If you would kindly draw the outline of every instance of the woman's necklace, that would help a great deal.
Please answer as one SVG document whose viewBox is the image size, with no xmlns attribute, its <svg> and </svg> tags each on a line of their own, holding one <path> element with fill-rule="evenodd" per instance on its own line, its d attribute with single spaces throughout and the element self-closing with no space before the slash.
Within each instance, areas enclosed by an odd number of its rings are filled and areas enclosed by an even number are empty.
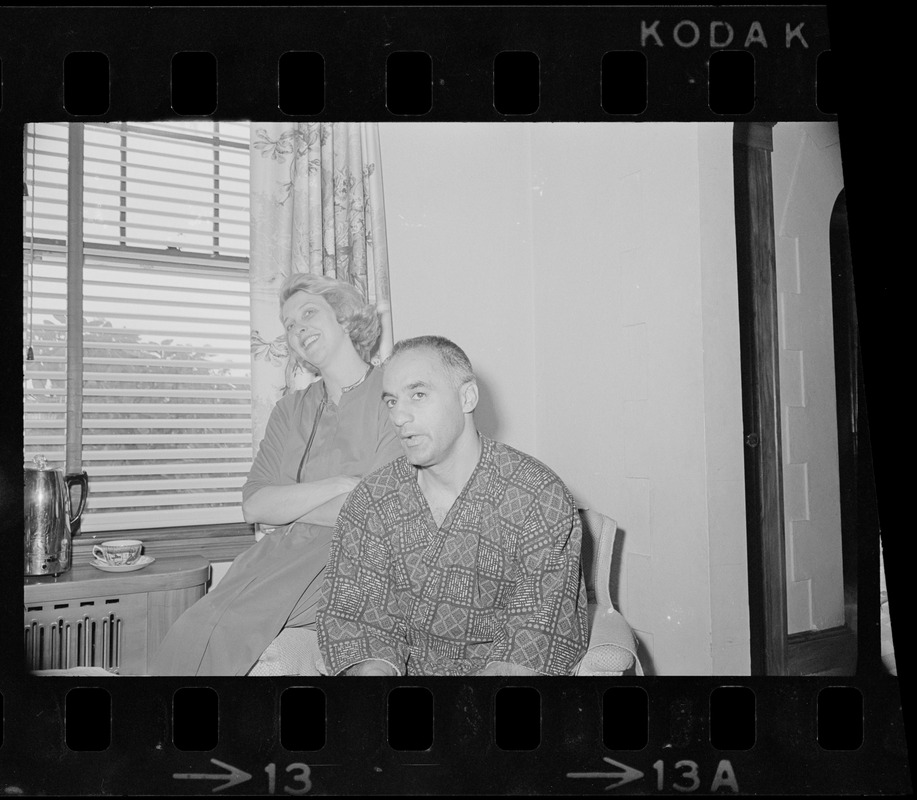
<svg viewBox="0 0 917 800">
<path fill-rule="evenodd" d="M 371 363 L 364 373 L 361 378 L 354 383 L 341 389 L 341 394 L 346 393 L 352 390 L 361 384 L 366 379 L 373 367 Z"/>
</svg>

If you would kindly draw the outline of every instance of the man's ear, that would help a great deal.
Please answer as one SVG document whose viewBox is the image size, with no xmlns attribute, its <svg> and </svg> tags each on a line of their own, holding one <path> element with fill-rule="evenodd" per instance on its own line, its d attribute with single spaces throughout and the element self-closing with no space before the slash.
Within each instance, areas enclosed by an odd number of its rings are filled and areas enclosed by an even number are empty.
<svg viewBox="0 0 917 800">
<path fill-rule="evenodd" d="M 471 380 L 463 384 L 460 390 L 460 396 L 462 403 L 462 409 L 464 413 L 470 413 L 474 411 L 478 402 L 479 396 L 476 381 Z"/>
</svg>

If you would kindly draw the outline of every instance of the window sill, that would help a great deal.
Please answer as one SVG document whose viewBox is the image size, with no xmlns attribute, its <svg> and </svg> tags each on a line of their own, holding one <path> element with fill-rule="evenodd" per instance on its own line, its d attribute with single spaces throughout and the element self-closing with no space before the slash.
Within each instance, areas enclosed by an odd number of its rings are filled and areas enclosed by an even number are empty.
<svg viewBox="0 0 917 800">
<path fill-rule="evenodd" d="M 212 562 L 231 561 L 255 543 L 254 526 L 244 523 L 236 524 L 98 532 L 79 534 L 73 538 L 73 563 L 88 563 L 92 558 L 92 546 L 101 542 L 121 538 L 131 538 L 143 541 L 145 555 L 169 557 L 200 555 Z"/>
</svg>

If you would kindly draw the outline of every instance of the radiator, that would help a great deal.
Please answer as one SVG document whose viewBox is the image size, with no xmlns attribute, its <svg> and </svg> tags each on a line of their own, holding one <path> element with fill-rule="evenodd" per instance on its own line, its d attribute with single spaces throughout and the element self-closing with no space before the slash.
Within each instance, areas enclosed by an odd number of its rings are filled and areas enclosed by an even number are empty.
<svg viewBox="0 0 917 800">
<path fill-rule="evenodd" d="M 30 605 L 26 607 L 24 634 L 24 650 L 29 670 L 64 669 L 81 666 L 95 666 L 117 673 L 121 667 L 126 622 L 119 613 L 120 598 L 99 599 Z"/>
<path fill-rule="evenodd" d="M 162 557 L 142 571 L 122 574 L 103 573 L 88 564 L 75 564 L 71 571 L 57 578 L 28 576 L 24 581 L 23 630 L 24 661 L 31 672 L 63 669 L 99 668 L 123 675 L 147 674 L 149 655 L 156 650 L 169 628 L 181 614 L 204 594 L 210 570 L 210 562 L 198 556 L 185 557 Z"/>
</svg>

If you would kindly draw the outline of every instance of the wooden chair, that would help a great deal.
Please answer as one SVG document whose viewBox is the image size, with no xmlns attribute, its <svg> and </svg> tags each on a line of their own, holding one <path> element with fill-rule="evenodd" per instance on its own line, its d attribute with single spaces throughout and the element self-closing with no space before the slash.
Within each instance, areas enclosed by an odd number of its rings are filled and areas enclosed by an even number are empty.
<svg viewBox="0 0 917 800">
<path fill-rule="evenodd" d="M 637 653 L 638 647 L 636 638 L 630 626 L 622 615 L 615 609 L 610 596 L 610 583 L 614 546 L 617 529 L 616 521 L 596 511 L 585 509 L 580 511 L 583 526 L 582 549 L 581 557 L 587 590 L 590 636 L 587 652 L 572 673 L 581 676 L 619 676 L 633 667 L 637 675 L 644 675 Z"/>
</svg>

